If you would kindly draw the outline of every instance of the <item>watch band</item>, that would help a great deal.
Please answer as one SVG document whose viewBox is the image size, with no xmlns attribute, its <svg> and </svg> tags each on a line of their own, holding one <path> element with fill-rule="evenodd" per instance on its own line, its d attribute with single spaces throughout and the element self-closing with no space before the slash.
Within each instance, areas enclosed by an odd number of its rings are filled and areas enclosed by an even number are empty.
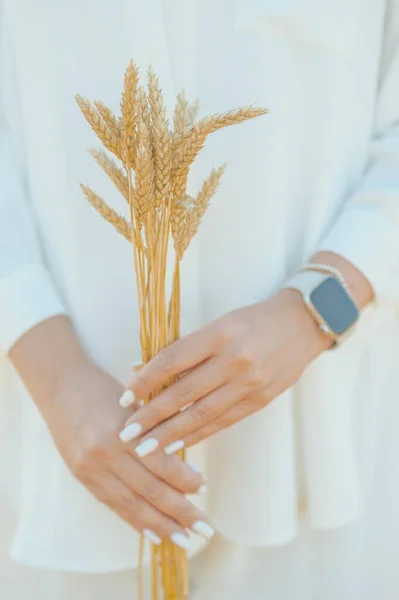
<svg viewBox="0 0 399 600">
<path fill-rule="evenodd" d="M 338 269 L 329 265 L 320 263 L 314 263 L 310 262 L 298 268 L 296 272 L 298 273 L 306 271 L 314 271 L 331 275 L 341 282 L 342 285 L 347 289 L 349 288 L 343 275 Z"/>
<path fill-rule="evenodd" d="M 309 270 L 304 270 L 304 268 L 300 268 L 296 273 L 284 286 L 284 288 L 296 289 L 298 291 L 305 297 L 309 295 L 315 288 L 323 282 L 327 278 L 332 274 L 320 273 L 319 271 Z"/>
</svg>

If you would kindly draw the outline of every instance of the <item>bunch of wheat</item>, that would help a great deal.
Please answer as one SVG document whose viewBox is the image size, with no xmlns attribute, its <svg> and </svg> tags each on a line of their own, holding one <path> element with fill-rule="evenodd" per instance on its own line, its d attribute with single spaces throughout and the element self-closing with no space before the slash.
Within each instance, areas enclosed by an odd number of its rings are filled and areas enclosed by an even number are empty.
<svg viewBox="0 0 399 600">
<path fill-rule="evenodd" d="M 187 194 L 187 184 L 190 168 L 211 133 L 227 126 L 237 124 L 266 113 L 266 109 L 247 107 L 197 120 L 198 104 L 189 104 L 183 91 L 178 96 L 173 119 L 173 128 L 170 128 L 158 78 L 150 67 L 147 74 L 147 86 L 140 85 L 139 72 L 132 60 L 125 73 L 124 86 L 121 102 L 121 117 L 116 117 L 112 111 L 100 101 L 91 102 L 77 94 L 76 100 L 85 118 L 105 148 L 120 161 L 120 166 L 104 151 L 90 150 L 91 154 L 113 182 L 128 204 L 130 216 L 129 221 L 110 208 L 101 197 L 86 186 L 81 186 L 86 197 L 99 214 L 132 244 L 140 318 L 140 338 L 143 364 L 168 344 L 178 339 L 180 327 L 180 263 L 220 182 L 226 165 L 212 171 L 195 198 Z M 152 600 L 184 600 L 188 595 L 187 559 L 184 551 L 165 540 L 160 547 L 152 547 Z M 166 297 L 165 280 L 167 258 L 171 236 L 174 242 L 175 264 L 171 297 Z M 139 597 L 144 597 L 140 576 Z M 143 541 L 141 537 L 140 561 L 142 565 Z"/>
</svg>

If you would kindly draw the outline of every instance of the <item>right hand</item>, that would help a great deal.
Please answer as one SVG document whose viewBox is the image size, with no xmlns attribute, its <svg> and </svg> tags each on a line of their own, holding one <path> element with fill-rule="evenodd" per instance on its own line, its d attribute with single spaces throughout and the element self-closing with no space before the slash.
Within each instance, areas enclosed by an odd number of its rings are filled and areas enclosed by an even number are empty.
<svg viewBox="0 0 399 600">
<path fill-rule="evenodd" d="M 124 520 L 157 544 L 161 542 L 161 538 L 172 540 L 175 544 L 188 549 L 190 542 L 185 527 L 211 538 L 212 531 L 206 516 L 184 496 L 188 493 L 197 493 L 204 485 L 204 478 L 175 455 L 167 455 L 163 452 L 141 459 L 134 452 L 134 448 L 120 441 L 118 434 L 126 418 L 126 411 L 120 407 L 118 401 L 124 388 L 113 378 L 94 365 L 82 352 L 73 353 L 74 359 L 57 354 L 57 347 L 53 355 L 47 346 L 44 356 L 40 355 L 39 344 L 34 344 L 39 353 L 33 355 L 32 337 L 25 341 L 23 337 L 11 356 L 22 376 L 26 374 L 25 382 L 43 415 L 57 447 L 68 467 L 79 481 L 99 500 L 107 505 Z M 52 394 L 44 393 L 43 376 L 51 377 L 52 368 L 48 361 L 54 361 L 54 368 L 56 385 L 50 387 Z M 43 332 L 33 330 L 24 337 L 37 336 L 43 341 Z M 54 322 L 46 327 L 55 327 Z"/>
</svg>

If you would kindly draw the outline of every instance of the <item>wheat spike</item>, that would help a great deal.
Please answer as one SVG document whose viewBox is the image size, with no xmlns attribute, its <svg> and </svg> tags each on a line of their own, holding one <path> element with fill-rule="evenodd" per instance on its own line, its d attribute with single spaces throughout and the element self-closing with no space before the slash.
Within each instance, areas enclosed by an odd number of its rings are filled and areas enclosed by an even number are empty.
<svg viewBox="0 0 399 600">
<path fill-rule="evenodd" d="M 135 144 L 135 133 L 137 125 L 137 93 L 139 77 L 139 72 L 137 66 L 131 60 L 125 72 L 124 83 L 124 88 L 121 101 L 121 117 L 120 124 L 122 137 L 123 155 L 123 160 L 129 167 L 134 168 L 135 164 L 135 155 L 136 151 Z"/>
<path fill-rule="evenodd" d="M 87 199 L 100 215 L 116 229 L 126 239 L 131 243 L 131 232 L 129 223 L 106 204 L 101 198 L 85 185 L 81 184 L 81 188 Z"/>
<path fill-rule="evenodd" d="M 172 145 L 173 153 L 173 170 L 172 174 L 173 184 L 173 194 L 175 199 L 182 198 L 187 185 L 187 181 L 190 168 L 195 159 L 203 147 L 209 135 L 214 132 L 224 127 L 238 124 L 267 113 L 267 109 L 261 108 L 243 107 L 226 113 L 214 115 L 200 120 L 197 124 L 189 126 L 179 133 L 175 134 Z"/>
<path fill-rule="evenodd" d="M 77 94 L 75 98 L 78 105 L 87 122 L 107 149 L 121 159 L 121 154 L 118 139 L 105 123 L 104 121 L 90 101 Z"/>
<path fill-rule="evenodd" d="M 180 132 L 182 130 L 188 125 L 189 121 L 189 114 L 188 116 L 189 108 L 188 101 L 186 97 L 184 89 L 178 94 L 177 101 L 175 108 L 174 117 L 174 133 Z"/>
<path fill-rule="evenodd" d="M 197 196 L 195 203 L 198 216 L 201 219 L 205 213 L 209 205 L 211 199 L 215 193 L 220 183 L 222 177 L 225 171 L 227 165 L 225 164 L 217 169 L 213 169 L 211 173 L 208 178 L 204 181 L 200 191 Z"/>
<path fill-rule="evenodd" d="M 145 217 L 154 201 L 155 190 L 154 185 L 154 168 L 150 135 L 144 120 L 138 123 L 138 144 L 136 156 L 135 182 L 134 205 L 137 224 L 141 228 Z"/>
<path fill-rule="evenodd" d="M 89 151 L 92 156 L 114 183 L 116 187 L 121 193 L 129 203 L 129 188 L 128 179 L 122 170 L 117 165 L 105 152 L 94 149 L 90 149 Z"/>
<path fill-rule="evenodd" d="M 187 124 L 193 124 L 197 121 L 199 112 L 200 105 L 198 100 L 197 100 L 192 103 L 192 104 L 188 106 L 187 117 Z"/>
<path fill-rule="evenodd" d="M 115 137 L 119 138 L 120 134 L 119 120 L 109 108 L 105 104 L 100 101 L 94 101 L 94 104 L 99 114 L 103 120 L 105 124 L 109 129 L 115 136 Z"/>
<path fill-rule="evenodd" d="M 155 196 L 156 206 L 159 207 L 167 202 L 169 197 L 172 163 L 171 145 L 169 129 L 163 99 L 162 91 L 159 85 L 159 80 L 155 75 L 151 68 L 148 69 L 148 95 L 151 112 L 152 134 L 152 140 L 154 152 L 155 174 Z"/>
</svg>

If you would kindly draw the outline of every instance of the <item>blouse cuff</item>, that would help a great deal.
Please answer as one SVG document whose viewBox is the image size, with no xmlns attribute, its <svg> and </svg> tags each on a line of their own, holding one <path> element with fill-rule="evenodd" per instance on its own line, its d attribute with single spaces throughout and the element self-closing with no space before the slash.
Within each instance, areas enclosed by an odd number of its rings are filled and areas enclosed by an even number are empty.
<svg viewBox="0 0 399 600">
<path fill-rule="evenodd" d="M 340 255 L 350 262 L 366 277 L 373 288 L 376 302 L 396 304 L 399 309 L 399 239 L 395 222 L 390 222 L 385 212 L 377 209 L 374 205 L 355 204 L 346 208 L 334 226 L 318 246 L 317 251 L 330 251 Z"/>
<path fill-rule="evenodd" d="M 12 273 L 0 281 L 0 352 L 6 354 L 21 336 L 40 322 L 55 315 L 68 314 L 55 289 L 48 272 L 41 264 L 32 264 L 23 267 Z"/>
</svg>

